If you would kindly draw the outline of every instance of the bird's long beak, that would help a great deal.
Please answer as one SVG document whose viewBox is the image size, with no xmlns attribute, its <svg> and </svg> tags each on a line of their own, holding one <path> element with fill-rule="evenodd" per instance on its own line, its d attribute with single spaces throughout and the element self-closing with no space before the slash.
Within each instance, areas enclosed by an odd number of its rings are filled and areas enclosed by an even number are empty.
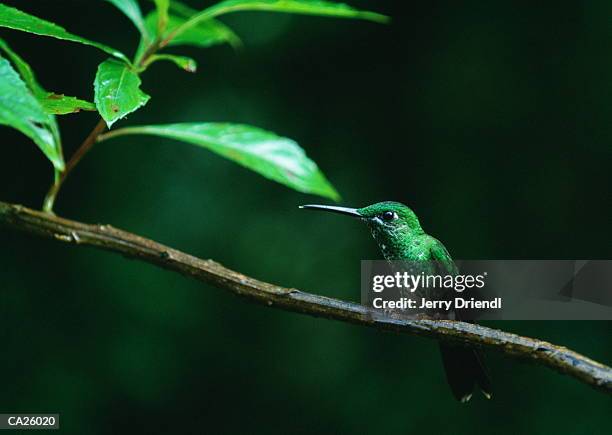
<svg viewBox="0 0 612 435">
<path fill-rule="evenodd" d="M 346 215 L 358 218 L 364 217 L 357 211 L 357 209 L 341 207 L 321 205 L 304 205 L 299 207 L 301 209 L 306 209 L 326 211 L 329 212 Z"/>
</svg>

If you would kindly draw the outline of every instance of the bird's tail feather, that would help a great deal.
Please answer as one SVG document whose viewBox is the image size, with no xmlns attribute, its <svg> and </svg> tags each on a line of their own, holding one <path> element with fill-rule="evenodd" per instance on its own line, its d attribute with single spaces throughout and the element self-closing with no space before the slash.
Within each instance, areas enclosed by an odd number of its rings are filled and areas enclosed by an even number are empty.
<svg viewBox="0 0 612 435">
<path fill-rule="evenodd" d="M 481 353 L 476 349 L 468 347 L 462 347 L 445 344 L 440 344 L 440 349 L 447 380 L 456 399 L 464 403 L 470 400 L 475 386 L 478 387 L 485 397 L 492 398 L 491 382 Z"/>
</svg>

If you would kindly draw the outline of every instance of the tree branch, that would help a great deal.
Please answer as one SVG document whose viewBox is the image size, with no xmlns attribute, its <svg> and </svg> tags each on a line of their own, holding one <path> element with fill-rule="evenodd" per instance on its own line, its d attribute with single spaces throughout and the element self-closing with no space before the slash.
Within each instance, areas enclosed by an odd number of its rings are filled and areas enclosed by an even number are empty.
<svg viewBox="0 0 612 435">
<path fill-rule="evenodd" d="M 92 246 L 151 263 L 157 266 L 194 278 L 248 299 L 275 308 L 367 326 L 383 330 L 478 346 L 499 351 L 505 355 L 534 362 L 571 376 L 578 380 L 604 392 L 612 395 L 612 369 L 573 351 L 547 342 L 473 324 L 444 320 L 401 320 L 384 316 L 360 305 L 304 292 L 293 288 L 284 288 L 257 280 L 226 268 L 211 260 L 203 260 L 134 234 L 105 225 L 91 225 L 61 218 L 21 206 L 0 202 L 0 224 L 17 230 L 67 243 Z"/>
</svg>

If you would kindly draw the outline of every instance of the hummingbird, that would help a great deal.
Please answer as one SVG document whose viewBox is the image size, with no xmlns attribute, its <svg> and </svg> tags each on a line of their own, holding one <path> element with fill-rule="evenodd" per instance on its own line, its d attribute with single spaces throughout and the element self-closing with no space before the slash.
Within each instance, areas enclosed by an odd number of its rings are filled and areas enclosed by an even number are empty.
<svg viewBox="0 0 612 435">
<path fill-rule="evenodd" d="M 458 269 L 444 245 L 437 239 L 425 233 L 415 213 L 407 206 L 398 202 L 386 201 L 377 203 L 361 208 L 351 208 L 321 205 L 304 205 L 299 207 L 303 209 L 326 211 L 356 218 L 366 223 L 385 260 L 390 261 L 427 262 L 441 269 L 439 274 L 458 275 Z M 486 398 L 492 398 L 491 384 L 483 358 L 479 350 L 472 347 L 461 347 L 440 343 L 439 346 L 446 378 L 454 397 L 462 403 L 469 401 L 476 386 Z M 458 313 L 447 313 L 447 318 L 461 320 Z M 452 288 L 446 291 L 453 292 Z"/>
</svg>

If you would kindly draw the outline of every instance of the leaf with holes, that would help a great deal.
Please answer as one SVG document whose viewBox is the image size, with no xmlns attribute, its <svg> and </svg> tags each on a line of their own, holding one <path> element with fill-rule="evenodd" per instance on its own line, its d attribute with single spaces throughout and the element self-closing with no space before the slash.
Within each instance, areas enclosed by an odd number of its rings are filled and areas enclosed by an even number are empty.
<svg viewBox="0 0 612 435">
<path fill-rule="evenodd" d="M 100 65 L 94 82 L 95 94 L 95 104 L 102 117 L 106 122 L 109 128 L 117 121 L 123 118 L 146 104 L 150 98 L 147 94 L 143 93 L 140 89 L 141 81 L 138 75 L 129 66 L 122 62 L 113 59 L 109 59 Z"/>
</svg>

